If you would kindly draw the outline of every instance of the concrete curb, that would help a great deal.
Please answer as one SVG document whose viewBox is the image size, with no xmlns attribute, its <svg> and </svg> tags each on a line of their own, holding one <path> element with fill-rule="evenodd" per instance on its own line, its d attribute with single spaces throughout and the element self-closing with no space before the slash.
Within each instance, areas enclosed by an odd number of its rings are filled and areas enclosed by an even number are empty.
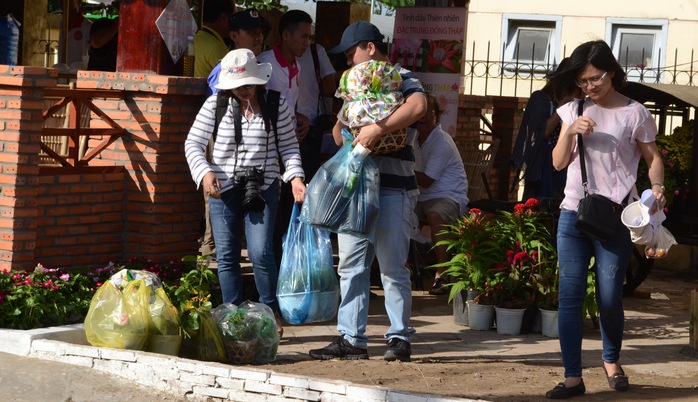
<svg viewBox="0 0 698 402">
<path fill-rule="evenodd" d="M 470 399 L 452 398 L 438 395 L 403 392 L 380 387 L 359 385 L 344 381 L 298 376 L 241 366 L 233 366 L 220 363 L 206 362 L 147 352 L 94 347 L 87 344 L 83 324 L 48 328 L 25 331 L 0 329 L 0 352 L 81 366 L 124 378 L 144 386 L 186 397 L 193 401 L 268 401 L 285 400 L 349 402 L 353 401 L 440 402 L 475 401 Z"/>
</svg>

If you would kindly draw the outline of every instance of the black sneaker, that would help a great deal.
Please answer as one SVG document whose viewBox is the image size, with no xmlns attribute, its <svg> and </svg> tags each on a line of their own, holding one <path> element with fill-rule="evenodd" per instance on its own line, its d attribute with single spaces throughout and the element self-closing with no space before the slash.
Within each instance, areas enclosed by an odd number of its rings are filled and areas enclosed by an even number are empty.
<svg viewBox="0 0 698 402">
<path fill-rule="evenodd" d="M 327 346 L 321 349 L 314 349 L 309 351 L 309 355 L 314 359 L 327 360 L 333 359 L 348 360 L 361 360 L 368 359 L 367 349 L 355 347 L 341 337 L 335 337 L 335 340 Z"/>
<path fill-rule="evenodd" d="M 384 360 L 388 361 L 392 361 L 399 360 L 402 362 L 411 362 L 411 347 L 410 343 L 401 339 L 397 338 L 392 338 L 388 340 L 388 349 L 384 355 Z"/>
</svg>

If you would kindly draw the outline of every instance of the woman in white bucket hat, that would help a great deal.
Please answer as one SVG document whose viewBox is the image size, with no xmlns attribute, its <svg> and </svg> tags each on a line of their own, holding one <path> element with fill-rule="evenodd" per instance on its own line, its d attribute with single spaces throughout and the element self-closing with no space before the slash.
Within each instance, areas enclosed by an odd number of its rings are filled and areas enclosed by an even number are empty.
<svg viewBox="0 0 698 402">
<path fill-rule="evenodd" d="M 237 49 L 228 53 L 221 62 L 221 70 L 217 87 L 227 101 L 227 108 L 219 124 L 210 158 L 206 154 L 207 145 L 214 133 L 218 94 L 209 97 L 200 110 L 185 142 L 185 154 L 194 180 L 209 196 L 211 222 L 216 245 L 217 269 L 224 303 L 243 303 L 242 279 L 240 267 L 242 232 L 244 226 L 249 258 L 253 265 L 254 277 L 260 301 L 273 309 L 278 316 L 279 307 L 276 295 L 278 272 L 273 252 L 272 238 L 279 197 L 280 179 L 291 182 L 295 202 L 301 202 L 305 194 L 304 174 L 296 135 L 286 99 L 280 96 L 277 124 L 269 123 L 271 111 L 267 111 L 267 93 L 265 86 L 271 75 L 271 64 L 258 63 L 252 51 L 245 49 Z M 284 163 L 284 174 L 280 173 L 279 159 Z"/>
</svg>

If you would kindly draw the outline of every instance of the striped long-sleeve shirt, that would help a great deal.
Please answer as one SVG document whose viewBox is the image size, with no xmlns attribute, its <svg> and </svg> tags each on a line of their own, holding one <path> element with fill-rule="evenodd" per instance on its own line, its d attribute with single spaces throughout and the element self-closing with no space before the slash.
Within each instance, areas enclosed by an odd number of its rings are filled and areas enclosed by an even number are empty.
<svg viewBox="0 0 698 402">
<path fill-rule="evenodd" d="M 282 95 L 280 99 L 277 129 L 279 151 L 277 154 L 277 146 L 273 129 L 268 135 L 265 129 L 261 112 L 248 121 L 243 112 L 241 129 L 243 137 L 239 144 L 235 144 L 234 121 L 232 103 L 229 103 L 227 111 L 220 123 L 210 162 L 206 157 L 206 149 L 212 134 L 215 121 L 216 95 L 212 95 L 206 101 L 198 113 L 185 142 L 185 155 L 194 181 L 198 187 L 206 173 L 213 171 L 221 183 L 221 193 L 233 187 L 233 176 L 236 171 L 243 171 L 248 167 L 264 168 L 265 180 L 261 190 L 265 190 L 276 179 L 280 177 L 279 152 L 285 169 L 282 179 L 287 182 L 296 177 L 304 178 L 298 143 L 286 100 Z"/>
</svg>

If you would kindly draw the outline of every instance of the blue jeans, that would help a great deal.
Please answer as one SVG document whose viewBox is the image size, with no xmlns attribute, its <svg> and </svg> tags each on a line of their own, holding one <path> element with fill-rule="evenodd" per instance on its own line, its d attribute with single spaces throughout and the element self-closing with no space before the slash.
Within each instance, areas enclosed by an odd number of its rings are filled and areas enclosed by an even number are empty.
<svg viewBox="0 0 698 402">
<path fill-rule="evenodd" d="M 385 308 L 390 322 L 390 326 L 384 338 L 399 338 L 409 342 L 411 335 L 415 333 L 414 329 L 409 327 L 412 302 L 410 271 L 405 265 L 408 255 L 416 197 L 411 197 L 403 190 L 381 189 L 379 205 L 380 209 L 376 225 L 375 246 L 366 239 L 344 234 L 338 234 L 339 258 L 338 273 L 340 277 L 341 300 L 338 313 L 338 331 L 343 338 L 356 347 L 366 348 L 368 339 L 365 334 L 368 318 L 371 266 L 375 256 L 378 260 L 385 297 Z"/>
<path fill-rule="evenodd" d="M 249 259 L 253 265 L 254 278 L 257 290 L 260 296 L 260 302 L 266 304 L 275 312 L 279 310 L 276 294 L 278 271 L 275 261 L 273 249 L 272 239 L 279 196 L 279 183 L 276 179 L 267 189 L 260 192 L 266 203 L 263 212 L 246 212 L 242 205 L 244 192 L 233 189 L 223 192 L 220 199 L 209 198 L 210 216 L 216 247 L 216 256 L 218 264 L 218 275 L 224 303 L 231 303 L 237 305 L 243 302 L 242 277 L 240 264 L 241 256 L 242 230 L 244 225 Z"/>
<path fill-rule="evenodd" d="M 583 307 L 587 286 L 587 273 L 591 257 L 595 255 L 596 279 L 596 301 L 598 307 L 603 349 L 602 360 L 611 363 L 619 360 L 624 328 L 623 293 L 623 285 L 633 248 L 627 228 L 623 227 L 611 240 L 604 242 L 591 238 L 577 230 L 575 226 L 576 212 L 563 209 L 560 216 L 557 234 L 559 269 L 559 313 L 558 317 L 559 335 L 563 363 L 565 370 L 565 377 L 582 377 L 581 355 L 584 317 Z"/>
</svg>

